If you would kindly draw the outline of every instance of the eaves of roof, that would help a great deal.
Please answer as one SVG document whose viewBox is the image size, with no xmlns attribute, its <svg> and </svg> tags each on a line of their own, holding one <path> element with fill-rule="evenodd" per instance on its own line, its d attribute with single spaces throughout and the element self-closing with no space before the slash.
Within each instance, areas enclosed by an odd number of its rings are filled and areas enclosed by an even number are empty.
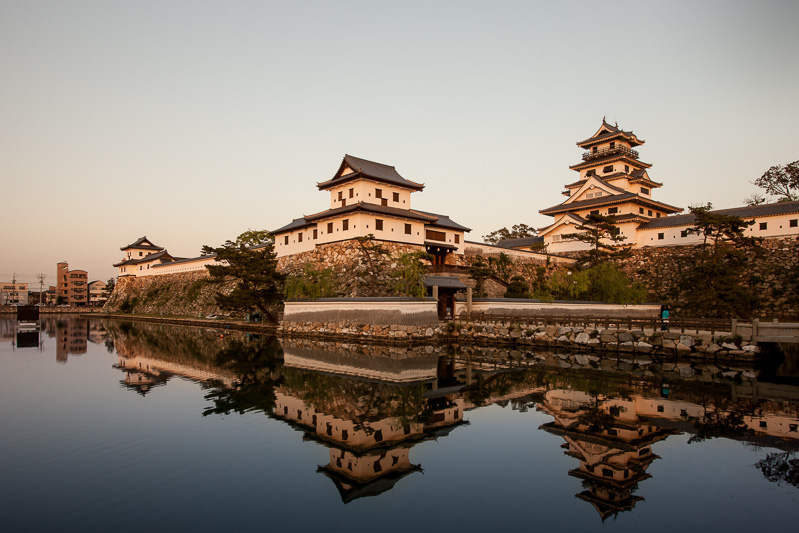
<svg viewBox="0 0 799 533">
<path fill-rule="evenodd" d="M 556 214 L 584 208 L 605 205 L 610 205 L 630 201 L 635 203 L 658 208 L 665 211 L 678 212 L 682 209 L 670 205 L 645 198 L 635 193 L 625 193 L 620 195 L 605 196 L 593 199 L 561 204 L 539 211 L 540 214 L 552 215 Z"/>
<path fill-rule="evenodd" d="M 600 166 L 617 161 L 622 160 L 628 161 L 629 163 L 646 168 L 650 168 L 652 165 L 641 161 L 625 153 L 621 153 L 619 154 L 611 155 L 606 158 L 594 159 L 569 166 L 569 169 L 574 170 L 580 170 L 596 166 Z"/>
</svg>

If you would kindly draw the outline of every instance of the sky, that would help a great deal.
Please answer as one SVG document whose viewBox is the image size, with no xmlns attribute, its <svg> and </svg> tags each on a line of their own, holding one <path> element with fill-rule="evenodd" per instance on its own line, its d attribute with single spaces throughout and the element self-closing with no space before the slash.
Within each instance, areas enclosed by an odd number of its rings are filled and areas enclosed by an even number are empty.
<svg viewBox="0 0 799 533">
<path fill-rule="evenodd" d="M 664 184 L 652 197 L 681 208 L 711 202 L 715 208 L 736 207 L 758 190 L 752 183 L 770 167 L 799 159 L 799 31 L 799 1 L 679 1 L 305 2 L 169 0 L 85 1 L 0 0 L 0 281 L 34 282 L 40 272 L 54 285 L 57 261 L 88 271 L 90 279 L 108 279 L 116 274 L 112 264 L 122 259 L 121 247 L 145 235 L 177 257 L 195 257 L 206 243 L 215 247 L 249 229 L 276 229 L 301 216 L 329 208 L 329 195 L 315 185 L 334 176 L 345 153 L 394 166 L 403 177 L 427 185 L 412 197 L 412 207 L 447 215 L 472 229 L 466 240 L 479 241 L 492 230 L 520 223 L 542 228 L 552 220 L 537 211 L 561 203 L 563 186 L 578 178 L 568 167 L 582 159 L 576 143 L 593 135 L 604 117 L 647 142 L 638 149 L 652 179 Z"/>
</svg>

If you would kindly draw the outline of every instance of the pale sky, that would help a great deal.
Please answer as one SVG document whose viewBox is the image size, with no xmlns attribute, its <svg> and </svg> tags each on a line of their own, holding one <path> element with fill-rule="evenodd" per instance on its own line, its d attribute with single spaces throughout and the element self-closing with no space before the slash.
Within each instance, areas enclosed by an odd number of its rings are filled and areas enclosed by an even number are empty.
<svg viewBox="0 0 799 533">
<path fill-rule="evenodd" d="M 799 1 L 420 2 L 114 1 L 0 1 L 0 279 L 33 282 L 40 271 L 54 285 L 56 261 L 67 260 L 71 267 L 88 270 L 90 279 L 109 279 L 122 255 L 119 248 L 145 235 L 177 256 L 198 256 L 203 244 L 218 245 L 248 229 L 275 229 L 298 217 L 329 208 L 329 195 L 314 186 L 334 175 L 345 153 L 395 166 L 403 177 L 427 185 L 411 199 L 415 208 L 444 214 L 473 229 L 466 239 L 478 241 L 492 230 L 521 223 L 543 228 L 552 220 L 537 211 L 561 203 L 563 186 L 578 177 L 567 167 L 580 161 L 582 151 L 574 144 L 594 133 L 604 116 L 647 142 L 638 149 L 641 160 L 652 164 L 649 177 L 664 184 L 653 198 L 682 207 L 711 201 L 716 208 L 735 207 L 758 189 L 750 183 L 771 166 L 799 159 L 799 31 Z"/>
</svg>

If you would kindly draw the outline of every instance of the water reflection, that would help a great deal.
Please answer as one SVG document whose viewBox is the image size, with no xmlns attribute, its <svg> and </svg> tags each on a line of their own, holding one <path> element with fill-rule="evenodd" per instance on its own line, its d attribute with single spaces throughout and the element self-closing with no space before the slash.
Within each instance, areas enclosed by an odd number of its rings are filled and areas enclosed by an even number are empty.
<svg viewBox="0 0 799 533">
<path fill-rule="evenodd" d="M 198 409 L 204 417 L 257 411 L 291 426 L 302 433 L 302 439 L 328 448 L 327 464 L 315 465 L 317 472 L 334 484 L 343 502 L 385 493 L 424 468 L 413 448 L 443 437 L 458 439 L 470 413 L 495 404 L 519 411 L 533 410 L 548 417 L 537 429 L 556 437 L 570 465 L 561 475 L 581 480 L 576 497 L 592 506 L 601 520 L 635 508 L 645 497 L 655 461 L 665 461 L 656 452 L 660 442 L 685 434 L 690 444 L 720 437 L 771 449 L 756 465 L 766 480 L 799 487 L 799 390 L 790 364 L 763 368 L 655 359 L 647 356 L 573 354 L 565 352 L 519 352 L 494 348 L 370 346 L 302 340 L 285 341 L 221 329 L 183 328 L 152 324 L 51 317 L 43 321 L 43 331 L 56 342 L 56 358 L 59 363 L 86 352 L 87 342 L 102 343 L 115 352 L 120 386 L 145 397 L 178 377 L 200 383 L 208 403 Z M 554 450 L 536 451 L 541 454 L 562 453 Z M 8 329 L 0 329 L 6 341 Z"/>
</svg>

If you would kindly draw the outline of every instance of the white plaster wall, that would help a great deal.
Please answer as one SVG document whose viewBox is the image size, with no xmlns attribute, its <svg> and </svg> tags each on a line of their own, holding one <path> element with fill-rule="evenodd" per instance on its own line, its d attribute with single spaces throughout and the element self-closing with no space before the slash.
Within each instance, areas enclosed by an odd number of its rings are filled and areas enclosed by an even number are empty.
<svg viewBox="0 0 799 533">
<path fill-rule="evenodd" d="M 331 198 L 331 209 L 342 207 L 344 205 L 351 205 L 358 202 L 364 202 L 381 205 L 381 199 L 376 197 L 376 189 L 382 189 L 382 198 L 388 200 L 387 205 L 390 207 L 410 209 L 411 203 L 410 199 L 411 191 L 403 188 L 375 181 L 362 179 L 330 188 Z M 399 193 L 399 201 L 395 202 L 393 199 L 393 192 Z M 338 193 L 341 192 L 343 202 L 338 200 Z M 350 188 L 353 192 L 353 196 L 350 198 Z"/>
<path fill-rule="evenodd" d="M 398 311 L 402 314 L 413 314 L 425 312 L 432 312 L 437 314 L 437 301 L 433 300 L 385 301 L 318 301 L 298 302 L 288 301 L 284 302 L 284 320 L 288 322 L 292 321 L 291 317 L 301 313 L 339 311 L 345 305 L 347 310 L 372 311 Z"/>
<path fill-rule="evenodd" d="M 503 253 L 515 260 L 545 262 L 548 260 L 555 264 L 571 264 L 577 261 L 573 259 L 550 255 L 542 253 L 512 249 L 507 249 L 480 243 L 467 242 L 464 248 L 465 255 L 474 255 L 493 256 Z"/>
</svg>

